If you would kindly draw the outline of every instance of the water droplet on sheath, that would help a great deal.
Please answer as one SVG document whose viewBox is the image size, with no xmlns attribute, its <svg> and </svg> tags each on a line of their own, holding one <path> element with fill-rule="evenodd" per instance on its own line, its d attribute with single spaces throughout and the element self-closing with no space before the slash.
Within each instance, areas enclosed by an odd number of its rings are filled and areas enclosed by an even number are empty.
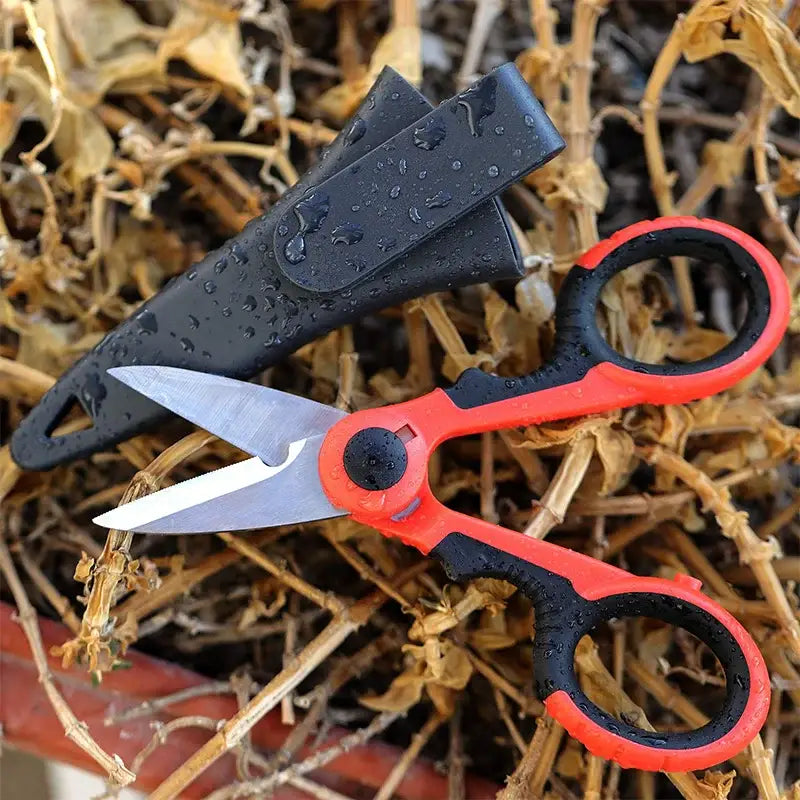
<svg viewBox="0 0 800 800">
<path fill-rule="evenodd" d="M 487 171 L 489 176 L 492 177 L 497 177 L 499 174 L 499 168 L 495 165 L 490 165 Z"/>
<path fill-rule="evenodd" d="M 98 412 L 103 401 L 107 394 L 107 389 L 100 380 L 99 375 L 93 373 L 88 375 L 80 391 L 80 397 L 90 415 L 95 416 Z"/>
<path fill-rule="evenodd" d="M 212 281 L 209 280 L 204 282 L 203 287 L 207 294 L 211 294 L 215 293 L 217 288 L 216 284 Z"/>
<path fill-rule="evenodd" d="M 401 176 L 407 174 L 407 161 L 405 158 L 401 158 L 398 163 L 398 170 Z"/>
<path fill-rule="evenodd" d="M 379 249 L 383 252 L 388 252 L 396 246 L 397 242 L 396 238 L 390 236 L 381 237 L 378 241 L 378 245 Z"/>
<path fill-rule="evenodd" d="M 497 125 L 494 129 L 495 134 L 499 136 L 504 134 L 504 127 L 501 125 Z"/>
<path fill-rule="evenodd" d="M 224 258 L 220 258 L 214 265 L 214 271 L 217 275 L 221 273 L 227 268 L 227 260 Z"/>
<path fill-rule="evenodd" d="M 142 332 L 154 334 L 158 332 L 158 324 L 154 313 L 148 310 L 144 310 L 138 314 L 135 318 Z"/>
<path fill-rule="evenodd" d="M 332 245 L 341 244 L 352 245 L 362 240 L 364 233 L 362 227 L 355 223 L 346 222 L 338 226 L 332 231 L 331 237 Z"/>
<path fill-rule="evenodd" d="M 439 191 L 433 196 L 426 198 L 425 203 L 426 207 L 430 209 L 437 208 L 444 208 L 452 201 L 452 195 L 445 191 Z"/>
<path fill-rule="evenodd" d="M 421 223 L 421 217 L 418 210 L 416 206 L 411 206 L 408 211 L 410 219 L 415 223 Z"/>
<path fill-rule="evenodd" d="M 186 279 L 190 281 L 194 280 L 197 275 L 197 271 L 194 269 L 190 269 L 186 274 Z"/>
<path fill-rule="evenodd" d="M 199 326 L 199 320 L 194 316 L 190 314 L 188 315 L 190 327 L 193 329 L 197 329 Z"/>
<path fill-rule="evenodd" d="M 187 352 L 194 352 L 194 344 L 189 338 L 183 337 L 185 338 L 181 338 L 180 343 L 183 350 Z"/>
<path fill-rule="evenodd" d="M 222 315 L 225 317 L 230 317 L 232 313 L 232 312 L 231 308 L 226 306 L 221 311 Z"/>
<path fill-rule="evenodd" d="M 245 311 L 254 311 L 257 307 L 257 303 L 256 298 L 252 295 L 247 295 L 244 301 L 242 308 Z"/>
<path fill-rule="evenodd" d="M 430 151 L 439 146 L 446 136 L 446 128 L 440 119 L 431 117 L 425 123 L 414 130 L 413 139 L 415 146 L 424 150 Z"/>
<path fill-rule="evenodd" d="M 398 185 L 396 185 L 390 188 L 389 194 L 391 198 L 396 198 L 400 195 L 401 187 Z"/>
<path fill-rule="evenodd" d="M 452 162 L 451 166 L 454 171 L 459 171 L 462 167 L 462 162 L 457 159 Z"/>
<path fill-rule="evenodd" d="M 293 210 L 299 224 L 299 230 L 287 243 L 284 249 L 285 256 L 290 263 L 295 264 L 305 259 L 305 234 L 317 232 L 321 227 L 328 214 L 330 205 L 328 196 L 321 192 L 314 192 L 305 196 L 294 206 Z"/>
<path fill-rule="evenodd" d="M 283 224 L 280 224 L 278 228 L 278 235 L 283 236 L 287 235 L 289 230 L 287 225 Z"/>
<path fill-rule="evenodd" d="M 363 137 L 367 129 L 366 122 L 358 116 L 355 116 L 351 125 L 344 139 L 345 145 L 352 145 Z"/>
<path fill-rule="evenodd" d="M 482 123 L 484 119 L 494 113 L 496 105 L 496 90 L 497 82 L 495 76 L 489 75 L 459 95 L 457 99 L 457 108 L 461 107 L 465 109 L 471 134 L 476 137 L 482 135 Z"/>
<path fill-rule="evenodd" d="M 247 327 L 244 331 L 242 336 L 246 339 L 252 338 L 255 334 L 255 329 L 252 327 Z"/>
<path fill-rule="evenodd" d="M 524 117 L 524 122 L 527 127 L 531 128 L 535 126 L 535 118 L 528 114 L 527 113 Z"/>
</svg>

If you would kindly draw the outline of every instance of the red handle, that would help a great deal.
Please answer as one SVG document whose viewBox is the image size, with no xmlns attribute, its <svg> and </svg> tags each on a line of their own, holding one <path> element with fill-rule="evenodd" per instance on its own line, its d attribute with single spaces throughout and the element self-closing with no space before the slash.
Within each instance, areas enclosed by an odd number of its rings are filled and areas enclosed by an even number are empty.
<svg viewBox="0 0 800 800">
<path fill-rule="evenodd" d="M 447 510 L 433 498 L 427 480 L 429 457 L 441 441 L 461 435 L 564 418 L 637 404 L 686 402 L 725 389 L 764 362 L 779 342 L 789 320 L 788 282 L 774 258 L 752 238 L 721 222 L 674 217 L 630 226 L 588 252 L 566 278 L 559 295 L 556 313 L 557 339 L 553 359 L 535 374 L 509 380 L 470 369 L 451 387 L 402 404 L 359 412 L 343 419 L 330 430 L 320 449 L 319 472 L 326 495 L 336 507 L 349 510 L 354 518 L 441 558 L 455 579 L 486 575 L 504 577 L 530 596 L 536 608 L 535 666 L 537 689 L 553 716 L 595 753 L 641 769 L 699 770 L 724 760 L 744 748 L 763 724 L 769 705 L 768 674 L 756 646 L 738 622 L 691 583 L 637 577 L 586 556 Z M 649 615 L 685 627 L 714 650 L 728 676 L 726 700 L 720 713 L 702 729 L 685 734 L 652 734 L 638 730 L 602 712 L 583 695 L 575 679 L 572 658 L 577 641 L 600 620 L 623 616 Z M 691 364 L 646 365 L 623 358 L 606 343 L 596 326 L 595 307 L 605 282 L 622 270 L 649 257 L 691 255 L 717 261 L 738 273 L 748 296 L 748 313 L 736 339 L 714 356 Z"/>
</svg>

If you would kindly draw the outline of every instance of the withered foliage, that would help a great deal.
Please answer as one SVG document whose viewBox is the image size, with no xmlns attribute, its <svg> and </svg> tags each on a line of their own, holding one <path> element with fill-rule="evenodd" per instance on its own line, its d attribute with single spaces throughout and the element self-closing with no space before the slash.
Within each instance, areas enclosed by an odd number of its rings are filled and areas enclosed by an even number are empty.
<svg viewBox="0 0 800 800">
<path fill-rule="evenodd" d="M 769 363 L 726 393 L 685 406 L 644 407 L 448 442 L 435 456 L 430 477 L 437 496 L 455 508 L 649 575 L 692 574 L 753 633 L 771 670 L 773 707 L 762 735 L 736 759 L 702 775 L 623 772 L 572 741 L 532 694 L 530 638 L 536 626 L 529 603 L 502 580 L 450 585 L 438 565 L 348 519 L 234 535 L 164 538 L 98 531 L 89 520 L 100 510 L 241 458 L 234 448 L 180 422 L 51 473 L 23 474 L 0 448 L 2 598 L 15 601 L 47 694 L 69 736 L 94 757 L 114 788 L 131 782 L 144 761 L 180 726 L 207 729 L 211 738 L 151 795 L 175 798 L 197 774 L 229 750 L 237 756 L 238 781 L 214 791 L 213 798 L 262 797 L 284 786 L 320 799 L 345 796 L 307 776 L 346 750 L 380 736 L 401 746 L 404 754 L 382 785 L 370 784 L 367 761 L 361 796 L 408 797 L 403 778 L 419 754 L 446 760 L 450 800 L 467 797 L 465 771 L 495 782 L 504 799 L 539 798 L 797 798 L 800 794 L 800 565 L 798 281 L 800 277 L 800 2 L 777 0 L 640 0 L 345 1 L 213 0 L 5 0 L 0 11 L 0 258 L 2 265 L 0 391 L 4 440 L 60 373 L 164 283 L 272 203 L 320 154 L 386 63 L 438 100 L 501 62 L 514 59 L 569 143 L 563 155 L 506 193 L 528 274 L 514 285 L 480 286 L 416 300 L 324 337 L 263 376 L 264 383 L 354 410 L 413 398 L 475 366 L 510 376 L 535 370 L 552 348 L 554 297 L 578 254 L 622 225 L 663 212 L 713 216 L 739 226 L 767 244 L 784 266 L 794 296 L 791 330 Z M 673 730 L 701 726 L 718 703 L 724 680 L 709 651 L 686 633 L 649 620 L 620 620 L 581 641 L 575 664 L 587 695 L 609 711 L 644 728 Z M 66 665 L 96 674 L 126 667 L 125 650 L 135 645 L 212 676 L 206 691 L 234 694 L 242 710 L 229 720 L 169 715 L 174 698 L 155 698 L 136 713 L 161 716 L 152 742 L 130 765 L 103 751 L 70 709 L 48 672 L 36 614 L 59 617 L 71 632 L 57 651 Z M 729 341 L 743 312 L 740 294 L 714 266 L 677 259 L 630 268 L 607 288 L 597 316 L 609 342 L 625 355 L 649 362 L 702 359 Z M 279 754 L 258 752 L 248 734 L 262 715 L 279 706 L 289 737 Z M 333 723 L 353 731 L 332 748 L 315 744 Z"/>
</svg>

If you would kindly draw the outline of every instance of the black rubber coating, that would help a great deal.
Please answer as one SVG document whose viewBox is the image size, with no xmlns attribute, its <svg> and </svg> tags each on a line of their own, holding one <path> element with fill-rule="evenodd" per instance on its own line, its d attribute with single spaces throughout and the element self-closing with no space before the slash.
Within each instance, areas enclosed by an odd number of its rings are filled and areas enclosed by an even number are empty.
<svg viewBox="0 0 800 800">
<path fill-rule="evenodd" d="M 400 438 L 393 432 L 385 428 L 377 427 L 370 427 L 361 430 L 352 436 L 344 449 L 343 462 L 348 476 L 360 487 L 371 490 L 385 490 L 396 484 L 404 476 L 408 459 L 405 446 Z"/>
<path fill-rule="evenodd" d="M 449 578 L 459 581 L 480 577 L 503 578 L 518 587 L 533 603 L 535 615 L 535 633 L 533 645 L 535 688 L 541 700 L 563 689 L 586 716 L 608 731 L 636 743 L 659 749 L 693 749 L 712 743 L 733 729 L 742 716 L 747 703 L 750 687 L 749 669 L 743 653 L 727 629 L 705 611 L 670 596 L 650 593 L 628 593 L 590 602 L 578 595 L 568 580 L 540 567 L 460 533 L 450 533 L 430 552 L 443 563 Z M 726 676 L 726 697 L 720 710 L 706 725 L 692 731 L 663 733 L 642 730 L 613 717 L 592 703 L 581 690 L 574 669 L 574 653 L 580 639 L 602 621 L 635 616 L 655 618 L 683 628 L 705 643 L 720 661 Z"/>
<path fill-rule="evenodd" d="M 273 247 L 276 226 L 313 188 L 347 167 L 429 113 L 432 105 L 397 73 L 386 67 L 353 118 L 316 164 L 267 214 L 250 222 L 241 233 L 171 282 L 67 371 L 21 424 L 11 439 L 12 458 L 23 468 L 38 470 L 91 454 L 138 434 L 171 416 L 164 408 L 105 374 L 109 367 L 142 364 L 166 365 L 249 379 L 320 335 L 380 309 L 423 294 L 481 282 L 518 277 L 522 270 L 519 254 L 499 199 L 487 199 L 457 223 L 437 231 L 402 256 L 408 245 L 398 239 L 396 259 L 351 288 L 325 294 L 301 288 L 279 266 Z M 58 437 L 49 436 L 76 401 L 92 419 L 92 428 Z M 531 131 L 532 142 L 543 124 L 550 132 L 551 122 L 540 115 Z M 333 199 L 337 205 L 350 206 L 362 198 L 354 194 Z M 482 138 L 506 156 L 503 137 Z M 350 233 L 337 232 L 343 243 L 329 242 L 329 253 L 338 253 Z M 421 149 L 408 141 L 408 164 L 415 163 Z M 496 114 L 483 120 L 490 129 L 505 122 Z M 523 160 L 532 169 L 531 153 L 539 159 L 538 143 Z M 443 144 L 437 151 L 442 159 L 455 157 Z M 395 179 L 387 172 L 384 188 L 389 193 Z M 550 155 L 555 155 L 564 145 L 559 136 Z"/>
<path fill-rule="evenodd" d="M 307 289 L 328 292 L 344 290 L 376 271 L 499 192 L 531 170 L 551 159 L 564 146 L 561 138 L 518 70 L 510 63 L 491 72 L 466 91 L 446 101 L 424 117 L 318 185 L 284 213 L 275 231 L 275 254 L 282 269 L 292 280 Z"/>
<path fill-rule="evenodd" d="M 592 270 L 574 266 L 567 275 L 558 294 L 555 317 L 556 339 L 553 354 L 548 363 L 532 374 L 517 378 L 503 378 L 472 368 L 465 371 L 453 386 L 446 391 L 453 403 L 461 408 L 470 408 L 578 381 L 595 365 L 608 361 L 636 372 L 659 376 L 691 375 L 711 370 L 731 361 L 751 347 L 764 330 L 770 315 L 770 295 L 765 276 L 755 259 L 740 245 L 720 234 L 703 229 L 679 227 L 648 233 L 629 240 L 612 251 Z M 629 359 L 621 355 L 606 342 L 597 326 L 596 308 L 602 289 L 610 279 L 628 267 L 648 259 L 670 256 L 686 256 L 718 263 L 740 280 L 748 302 L 746 317 L 735 338 L 713 356 L 689 363 L 649 364 Z"/>
</svg>

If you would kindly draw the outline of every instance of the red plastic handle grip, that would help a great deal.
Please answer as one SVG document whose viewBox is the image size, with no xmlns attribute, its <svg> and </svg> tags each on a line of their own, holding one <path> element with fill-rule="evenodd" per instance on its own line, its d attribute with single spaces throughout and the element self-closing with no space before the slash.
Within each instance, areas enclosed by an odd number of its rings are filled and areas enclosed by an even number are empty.
<svg viewBox="0 0 800 800">
<path fill-rule="evenodd" d="M 473 370 L 466 371 L 453 388 L 393 406 L 359 412 L 340 421 L 329 432 L 320 450 L 320 475 L 325 492 L 336 507 L 349 510 L 354 518 L 441 558 L 456 578 L 495 574 L 525 590 L 537 608 L 536 666 L 537 688 L 552 714 L 595 753 L 641 769 L 696 770 L 722 761 L 744 748 L 762 726 L 770 703 L 767 670 L 755 645 L 738 621 L 694 587 L 634 576 L 580 554 L 452 512 L 433 499 L 427 480 L 429 456 L 443 440 L 465 434 L 542 422 L 638 404 L 687 402 L 727 388 L 765 361 L 778 344 L 789 320 L 789 290 L 784 274 L 774 258 L 751 237 L 720 222 L 690 218 L 666 218 L 630 226 L 593 248 L 569 274 L 559 294 L 556 313 L 557 341 L 553 359 L 535 374 L 510 380 Z M 583 696 L 575 680 L 571 659 L 578 639 L 599 621 L 625 614 L 655 616 L 687 628 L 712 648 L 728 674 L 728 692 L 722 711 L 707 725 L 692 734 L 649 735 L 606 715 Z M 596 328 L 595 307 L 604 283 L 628 266 L 648 258 L 689 254 L 720 262 L 743 280 L 749 303 L 745 323 L 733 341 L 716 355 L 692 364 L 652 365 L 630 361 L 609 347 Z M 403 477 L 369 489 L 357 483 L 346 468 L 345 449 L 356 434 L 368 428 L 402 436 Z M 563 626 L 572 614 L 576 624 Z"/>
</svg>

